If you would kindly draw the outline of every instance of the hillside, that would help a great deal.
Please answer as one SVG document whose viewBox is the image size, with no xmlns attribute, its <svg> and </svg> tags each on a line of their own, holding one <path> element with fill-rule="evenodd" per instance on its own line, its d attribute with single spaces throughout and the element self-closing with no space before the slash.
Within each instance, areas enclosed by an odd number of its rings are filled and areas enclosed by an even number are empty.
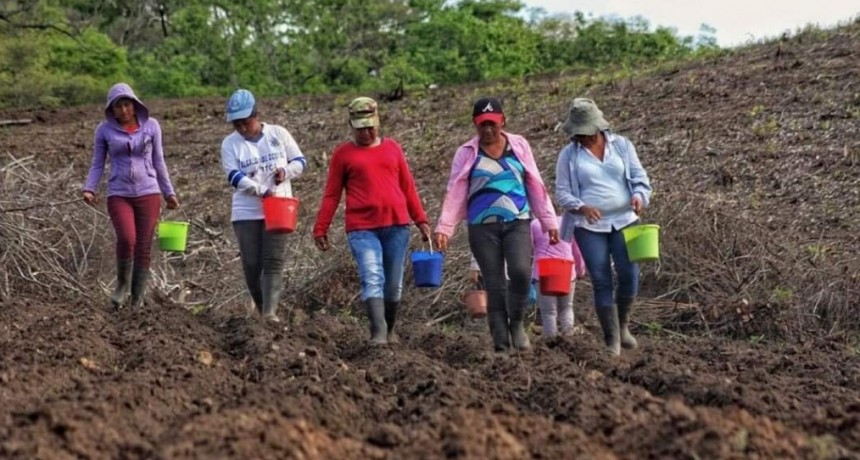
<svg viewBox="0 0 860 460">
<path fill-rule="evenodd" d="M 401 344 L 385 350 L 366 348 L 364 318 L 356 303 L 357 281 L 341 227 L 332 232 L 335 250 L 321 255 L 313 246 L 310 230 L 319 201 L 329 151 L 346 137 L 345 96 L 295 97 L 262 101 L 262 119 L 287 126 L 309 158 L 310 170 L 293 185 L 302 202 L 300 228 L 290 241 L 289 281 L 281 304 L 287 327 L 264 324 L 247 315 L 237 250 L 229 220 L 229 188 L 219 169 L 219 145 L 231 128 L 222 121 L 223 99 L 146 101 L 164 129 L 167 160 L 184 208 L 166 217 L 192 220 L 191 245 L 185 255 L 156 254 L 156 289 L 145 311 L 115 313 L 105 308 L 113 267 L 113 234 L 102 203 L 95 211 L 75 201 L 89 163 L 92 134 L 102 111 L 96 106 L 0 114 L 0 118 L 33 118 L 31 125 L 0 128 L 0 292 L 0 456 L 7 458 L 795 458 L 860 458 L 860 371 L 859 360 L 860 245 L 860 23 L 829 31 L 809 30 L 795 37 L 641 71 L 552 76 L 480 86 L 433 89 L 381 105 L 384 132 L 403 144 L 430 216 L 437 216 L 454 148 L 470 136 L 470 101 L 481 95 L 496 95 L 505 101 L 511 131 L 529 138 L 547 182 L 553 184 L 556 155 L 566 141 L 557 128 L 572 97 L 594 97 L 616 131 L 631 137 L 656 186 L 647 220 L 662 225 L 662 261 L 643 268 L 643 301 L 635 316 L 641 349 L 613 360 L 600 353 L 586 280 L 578 283 L 576 313 L 585 333 L 552 341 L 538 340 L 534 351 L 504 359 L 489 353 L 489 340 L 481 325 L 464 320 L 459 298 L 468 264 L 464 232 L 458 232 L 446 263 L 446 283 L 438 292 L 407 287 Z"/>
</svg>

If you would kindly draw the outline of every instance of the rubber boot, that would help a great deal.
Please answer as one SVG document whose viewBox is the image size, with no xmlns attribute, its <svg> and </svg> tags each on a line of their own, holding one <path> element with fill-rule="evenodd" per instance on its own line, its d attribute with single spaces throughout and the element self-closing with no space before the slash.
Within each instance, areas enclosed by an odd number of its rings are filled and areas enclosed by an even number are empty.
<svg viewBox="0 0 860 460">
<path fill-rule="evenodd" d="M 605 342 L 607 349 L 611 354 L 616 356 L 620 354 L 620 343 L 618 308 L 615 305 L 607 307 L 599 307 L 595 309 L 603 332 Z"/>
<path fill-rule="evenodd" d="M 628 349 L 632 349 L 637 347 L 638 343 L 635 337 L 629 332 L 629 318 L 634 299 L 630 298 L 618 298 L 618 312 L 619 322 L 621 347 Z"/>
<path fill-rule="evenodd" d="M 133 259 L 117 259 L 116 287 L 111 294 L 110 299 L 112 306 L 116 309 L 121 308 L 125 300 L 130 288 L 132 271 Z"/>
<path fill-rule="evenodd" d="M 259 276 L 257 281 L 249 283 L 248 286 L 249 292 L 252 298 L 253 304 L 255 308 L 257 313 L 261 315 L 263 314 L 263 308 L 264 304 L 262 290 L 261 286 L 262 282 L 262 276 Z"/>
<path fill-rule="evenodd" d="M 394 332 L 394 328 L 400 303 L 400 301 L 385 301 L 385 319 L 387 326 L 388 341 L 393 343 L 397 341 Z"/>
<path fill-rule="evenodd" d="M 503 302 L 494 302 L 491 297 L 488 307 L 487 319 L 495 351 L 498 352 L 505 352 L 509 350 L 510 346 L 510 341 L 508 315 L 506 306 Z"/>
<path fill-rule="evenodd" d="M 151 275 L 149 269 L 139 269 L 135 268 L 132 275 L 131 294 L 131 299 L 130 306 L 134 308 L 142 307 L 144 303 L 144 299 L 149 281 Z"/>
<path fill-rule="evenodd" d="M 385 304 L 383 298 L 369 298 L 365 301 L 370 322 L 370 327 L 371 337 L 368 344 L 375 346 L 384 345 L 388 344 L 388 327 L 385 318 Z"/>
<path fill-rule="evenodd" d="M 268 274 L 264 273 L 261 277 L 260 286 L 261 284 L 262 302 L 261 314 L 266 319 L 275 322 L 281 322 L 277 315 L 277 310 L 283 285 L 282 280 L 282 276 L 280 273 L 274 274 Z"/>
<path fill-rule="evenodd" d="M 257 313 L 263 315 L 263 297 L 261 285 L 262 279 L 261 270 L 255 266 L 243 266 L 243 272 L 247 288 L 252 300 Z"/>
<path fill-rule="evenodd" d="M 524 327 L 524 320 L 529 301 L 528 294 L 524 295 L 518 295 L 508 292 L 508 303 L 510 311 L 510 330 L 511 342 L 514 348 L 521 351 L 529 349 L 531 346 L 529 338 Z"/>
</svg>

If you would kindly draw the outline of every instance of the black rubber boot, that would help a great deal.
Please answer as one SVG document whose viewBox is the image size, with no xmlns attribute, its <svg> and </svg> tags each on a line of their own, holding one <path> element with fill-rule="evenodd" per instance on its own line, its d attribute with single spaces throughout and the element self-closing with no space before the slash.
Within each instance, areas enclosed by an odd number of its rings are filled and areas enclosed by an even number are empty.
<svg viewBox="0 0 860 460">
<path fill-rule="evenodd" d="M 488 306 L 487 320 L 493 342 L 495 352 L 505 352 L 509 350 L 510 346 L 510 341 L 508 315 L 507 309 L 505 304 L 502 301 L 500 304 L 492 303 Z"/>
<path fill-rule="evenodd" d="M 615 305 L 607 307 L 599 307 L 595 309 L 602 329 L 607 350 L 614 355 L 620 355 L 620 349 L 619 320 L 617 307 Z"/>
<path fill-rule="evenodd" d="M 131 285 L 133 259 L 117 259 L 116 287 L 111 294 L 110 298 L 111 304 L 115 309 L 121 308 L 125 301 Z"/>
<path fill-rule="evenodd" d="M 514 348 L 521 351 L 529 349 L 531 346 L 529 338 L 525 330 L 524 325 L 525 314 L 528 306 L 528 295 L 518 295 L 508 292 L 508 303 L 510 310 L 510 330 L 511 342 Z"/>
<path fill-rule="evenodd" d="M 281 274 L 267 274 L 263 273 L 260 281 L 262 297 L 262 305 L 261 314 L 266 319 L 275 322 L 280 322 L 277 315 L 277 311 L 283 284 Z"/>
<path fill-rule="evenodd" d="M 149 269 L 138 269 L 135 267 L 132 274 L 131 295 L 130 307 L 137 308 L 144 306 L 144 297 L 145 297 L 149 281 L 151 275 Z"/>
<path fill-rule="evenodd" d="M 396 342 L 396 337 L 394 334 L 394 328 L 400 303 L 400 301 L 385 301 L 385 320 L 387 325 L 388 341 L 391 342 Z"/>
<path fill-rule="evenodd" d="M 370 322 L 370 328 L 371 336 L 369 343 L 375 346 L 388 344 L 388 327 L 385 318 L 385 304 L 383 298 L 368 298 L 365 302 L 367 309 Z"/>
<path fill-rule="evenodd" d="M 264 305 L 261 285 L 262 283 L 262 276 L 260 276 L 258 281 L 248 285 L 249 292 L 251 295 L 253 303 L 257 313 L 261 315 L 263 314 L 263 305 Z"/>
<path fill-rule="evenodd" d="M 262 284 L 262 278 L 261 271 L 255 266 L 244 266 L 243 269 L 246 285 L 253 301 L 254 306 L 258 314 L 263 314 L 263 296 L 261 284 Z"/>
<path fill-rule="evenodd" d="M 629 332 L 629 318 L 634 300 L 633 298 L 618 298 L 618 311 L 621 347 L 628 349 L 632 349 L 637 347 L 638 343 L 635 337 Z"/>
</svg>

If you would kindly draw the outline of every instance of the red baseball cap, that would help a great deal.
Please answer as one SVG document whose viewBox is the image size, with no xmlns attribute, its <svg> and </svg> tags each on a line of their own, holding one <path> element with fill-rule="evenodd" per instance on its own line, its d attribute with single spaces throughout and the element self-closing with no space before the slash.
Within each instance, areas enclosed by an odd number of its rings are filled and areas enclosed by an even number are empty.
<svg viewBox="0 0 860 460">
<path fill-rule="evenodd" d="M 504 114 L 501 102 L 497 99 L 493 98 L 480 98 L 475 104 L 473 108 L 473 121 L 475 125 L 479 125 L 487 121 L 490 121 L 501 126 L 504 120 Z"/>
</svg>

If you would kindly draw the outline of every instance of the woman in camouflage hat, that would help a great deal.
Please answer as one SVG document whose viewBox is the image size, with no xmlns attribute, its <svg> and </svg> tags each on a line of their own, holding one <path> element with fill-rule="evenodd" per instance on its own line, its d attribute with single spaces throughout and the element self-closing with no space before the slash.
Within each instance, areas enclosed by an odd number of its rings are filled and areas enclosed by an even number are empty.
<svg viewBox="0 0 860 460">
<path fill-rule="evenodd" d="M 381 137 L 377 103 L 372 98 L 360 97 L 349 103 L 349 124 L 352 130 L 352 140 L 339 145 L 332 154 L 326 185 L 313 233 L 317 247 L 325 252 L 331 247 L 327 234 L 345 188 L 346 194 L 345 224 L 349 246 L 356 261 L 361 281 L 361 299 L 365 304 L 370 321 L 371 345 L 385 345 L 391 339 L 401 298 L 404 263 L 410 237 L 409 225 L 414 222 L 425 240 L 429 239 L 430 227 L 402 148 L 397 142 L 388 137 Z"/>
<path fill-rule="evenodd" d="M 629 261 L 621 229 L 636 224 L 648 204 L 652 189 L 646 171 L 642 166 L 632 143 L 624 137 L 611 132 L 602 112 L 591 99 L 575 98 L 570 108 L 567 119 L 562 128 L 571 138 L 571 142 L 560 151 L 556 174 L 556 200 L 564 210 L 560 236 L 567 241 L 576 239 L 592 281 L 594 303 L 607 348 L 614 355 L 620 354 L 621 347 L 634 349 L 638 343 L 629 330 L 629 318 L 634 299 L 638 292 L 639 265 Z M 612 261 L 617 279 L 617 289 L 613 300 Z"/>
</svg>

